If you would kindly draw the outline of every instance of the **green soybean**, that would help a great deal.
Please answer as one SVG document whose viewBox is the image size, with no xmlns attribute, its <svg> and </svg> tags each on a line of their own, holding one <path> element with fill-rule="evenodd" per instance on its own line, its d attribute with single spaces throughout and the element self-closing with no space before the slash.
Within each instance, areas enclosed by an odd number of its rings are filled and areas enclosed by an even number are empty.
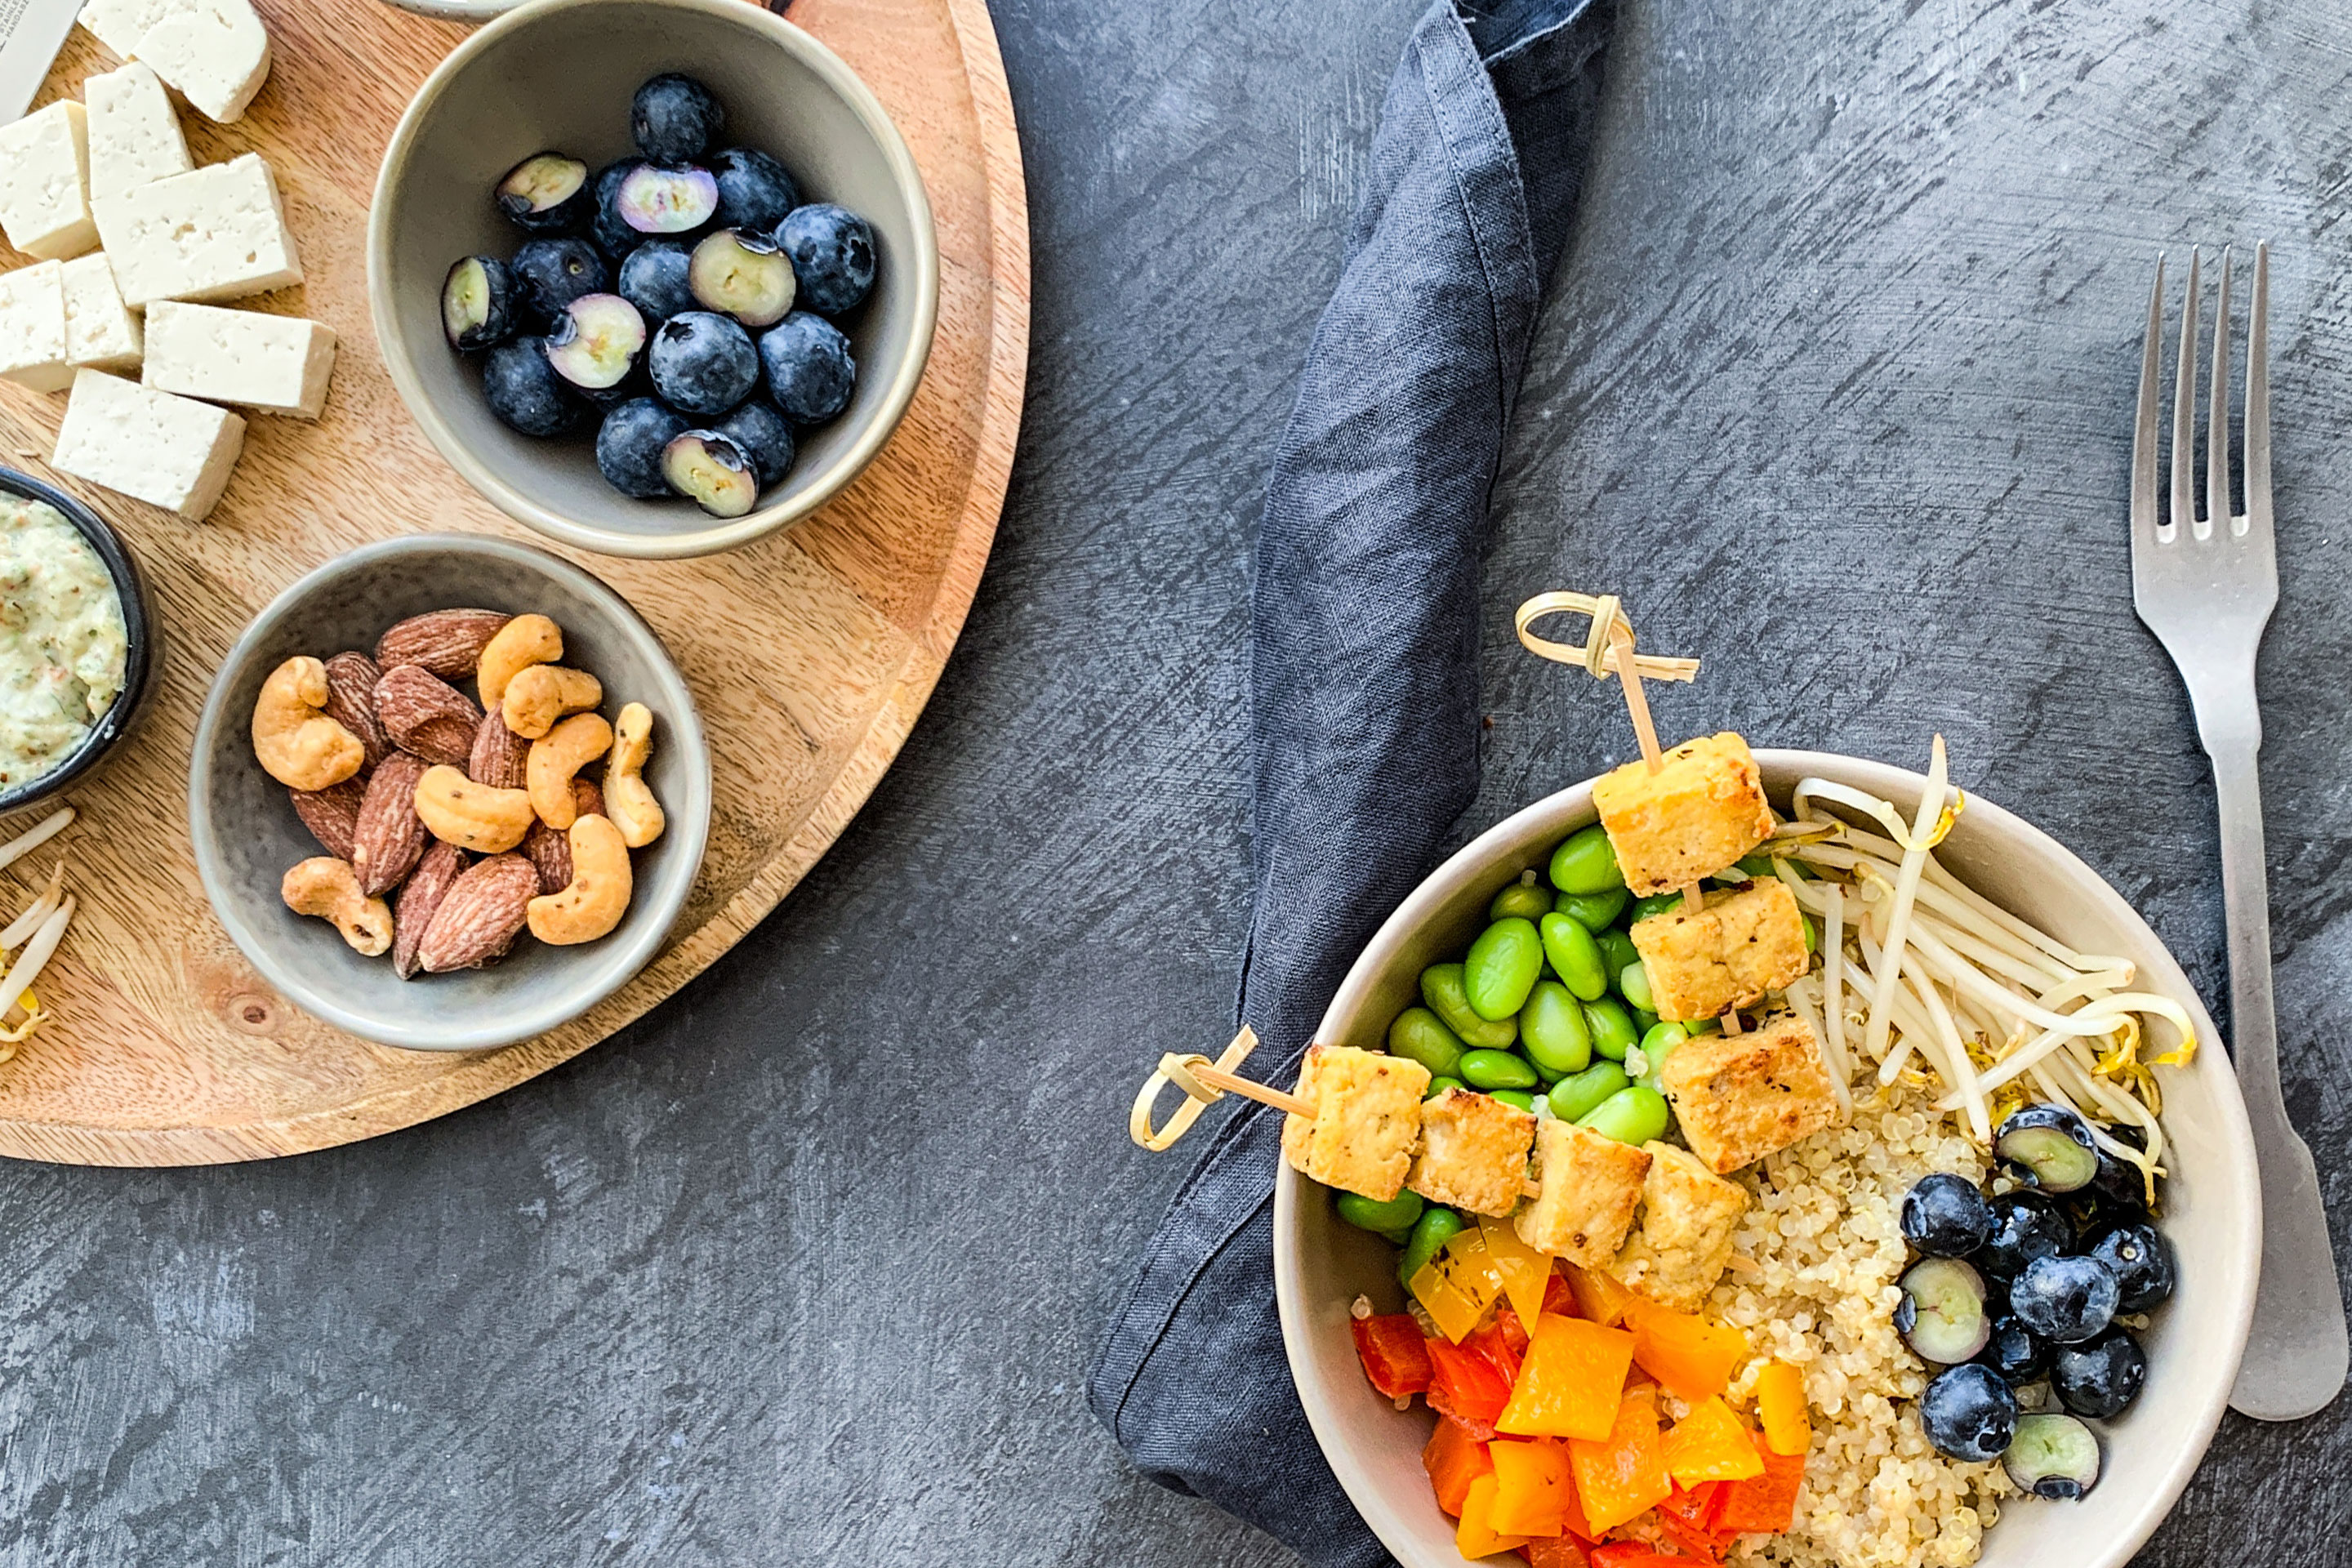
<svg viewBox="0 0 2352 1568">
<path fill-rule="evenodd" d="M 1661 1088 L 1660 1071 L 1667 1057 L 1690 1037 L 1690 1031 L 1683 1023 L 1664 1022 L 1656 1025 L 1643 1033 L 1639 1047 L 1644 1061 L 1644 1069 L 1635 1081 L 1653 1089 Z"/>
<path fill-rule="evenodd" d="M 1647 896 L 1634 900 L 1629 924 L 1676 910 L 1684 901 L 1684 896 L 1677 891 Z"/>
<path fill-rule="evenodd" d="M 1596 1054 L 1612 1061 L 1622 1062 L 1628 1050 L 1638 1043 L 1641 1031 L 1625 1007 L 1616 998 L 1604 998 L 1584 1004 L 1586 1021 Z"/>
<path fill-rule="evenodd" d="M 1656 1009 L 1644 963 L 1637 960 L 1634 963 L 1623 967 L 1617 973 L 1617 988 L 1625 1000 L 1637 1010 L 1654 1013 Z"/>
<path fill-rule="evenodd" d="M 1538 1082 L 1535 1070 L 1526 1059 L 1512 1052 L 1499 1049 L 1474 1049 L 1464 1054 L 1460 1065 L 1461 1075 L 1470 1087 L 1483 1091 L 1531 1089 Z"/>
<path fill-rule="evenodd" d="M 1554 909 L 1556 900 L 1551 890 L 1535 881 L 1530 871 L 1521 880 L 1511 883 L 1496 894 L 1488 910 L 1490 921 L 1499 921 L 1510 916 L 1535 921 Z"/>
<path fill-rule="evenodd" d="M 1578 1120 L 1579 1124 L 1611 1138 L 1637 1147 L 1662 1137 L 1669 1126 L 1670 1113 L 1667 1102 L 1658 1091 L 1636 1084 L 1621 1089 Z"/>
<path fill-rule="evenodd" d="M 1423 971 L 1419 984 L 1424 1003 L 1465 1046 L 1485 1048 L 1500 1048 L 1509 1047 L 1517 1038 L 1516 1017 L 1489 1021 L 1472 1008 L 1465 991 L 1465 966 L 1461 963 L 1440 963 Z"/>
<path fill-rule="evenodd" d="M 1555 849 L 1549 865 L 1549 879 L 1559 891 L 1580 895 L 1601 894 L 1625 886 L 1615 851 L 1602 827 L 1596 824 L 1570 836 Z"/>
<path fill-rule="evenodd" d="M 1424 1099 L 1433 1098 L 1447 1089 L 1467 1089 L 1467 1085 L 1457 1076 L 1433 1076 Z"/>
<path fill-rule="evenodd" d="M 1536 1096 L 1530 1091 L 1508 1089 L 1496 1089 L 1490 1092 L 1490 1098 L 1532 1114 Z"/>
<path fill-rule="evenodd" d="M 1377 1233 L 1412 1230 L 1426 1208 L 1423 1198 L 1408 1188 L 1384 1203 L 1350 1192 L 1339 1194 L 1335 1205 L 1339 1217 L 1352 1226 Z"/>
<path fill-rule="evenodd" d="M 1605 893 L 1593 895 L 1559 894 L 1553 906 L 1556 910 L 1573 918 L 1596 934 L 1608 928 L 1624 910 L 1631 896 L 1625 889 L 1620 888 Z"/>
<path fill-rule="evenodd" d="M 1596 940 L 1601 950 L 1607 973 L 1613 973 L 1620 972 L 1627 965 L 1641 961 L 1640 954 L 1625 931 L 1613 929 L 1597 933 Z"/>
<path fill-rule="evenodd" d="M 1591 1041 L 1581 1006 L 1567 987 L 1556 979 L 1538 982 L 1519 1019 L 1522 1047 L 1541 1077 L 1554 1080 L 1584 1069 L 1591 1063 Z"/>
<path fill-rule="evenodd" d="M 1390 1055 L 1411 1058 L 1424 1067 L 1434 1077 L 1454 1077 L 1465 1044 L 1427 1007 L 1408 1007 L 1391 1023 L 1387 1037 L 1387 1048 Z"/>
<path fill-rule="evenodd" d="M 1514 1018 L 1523 1006 L 1542 968 L 1544 950 L 1534 922 L 1514 915 L 1492 922 L 1473 942 L 1464 962 L 1464 982 L 1468 1004 L 1480 1017 L 1492 1021 Z"/>
<path fill-rule="evenodd" d="M 1661 1021 L 1658 1014 L 1637 1008 L 1631 1010 L 1635 1027 L 1637 1038 L 1657 1025 Z"/>
<path fill-rule="evenodd" d="M 1539 927 L 1544 953 L 1568 990 L 1582 1001 L 1596 1000 L 1607 993 L 1607 969 L 1601 947 L 1587 927 L 1569 915 L 1555 913 L 1545 917 Z"/>
<path fill-rule="evenodd" d="M 1550 1089 L 1549 1097 L 1553 1114 L 1563 1121 L 1575 1121 L 1630 1085 L 1631 1080 L 1619 1064 L 1606 1060 L 1595 1063 L 1583 1071 L 1560 1081 Z"/>
<path fill-rule="evenodd" d="M 1425 1209 L 1412 1227 L 1399 1261 L 1398 1279 L 1409 1289 L 1413 1276 L 1433 1260 L 1446 1243 L 1465 1228 L 1465 1222 L 1460 1215 L 1448 1208 L 1433 1205 Z"/>
</svg>

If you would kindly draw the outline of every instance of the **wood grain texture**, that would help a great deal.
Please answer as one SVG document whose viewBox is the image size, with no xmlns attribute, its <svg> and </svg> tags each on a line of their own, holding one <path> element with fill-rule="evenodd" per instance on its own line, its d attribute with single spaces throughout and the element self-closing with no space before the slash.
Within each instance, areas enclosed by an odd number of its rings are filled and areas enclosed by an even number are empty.
<svg viewBox="0 0 2352 1568">
<path fill-rule="evenodd" d="M 954 645 L 988 557 L 1018 429 L 1027 353 L 1027 216 L 1022 164 L 1003 67 L 982 0 L 803 0 L 792 18 L 839 52 L 874 87 L 910 145 L 931 196 L 942 257 L 939 327 L 924 383 L 892 443 L 846 492 L 792 533 L 702 562 L 634 563 L 566 552 L 608 580 L 649 617 L 685 672 L 711 735 L 716 797 L 709 856 L 675 940 L 631 985 L 566 1028 L 506 1050 L 451 1057 L 381 1048 L 307 1018 L 261 983 L 210 915 L 188 847 L 184 803 L 190 734 L 215 667 L 250 614 L 302 572 L 365 540 L 433 529 L 521 533 L 462 484 L 413 427 L 376 355 L 364 295 L 363 223 L 382 148 L 409 96 L 464 31 L 365 0 L 264 1 L 276 54 L 271 80 L 246 121 L 224 128 L 183 116 L 200 163 L 257 150 L 272 163 L 303 258 L 307 284 L 254 303 L 327 321 L 342 343 L 327 413 L 316 425 L 259 416 L 221 507 L 198 526 L 47 468 L 64 399 L 0 394 L 0 447 L 19 465 L 83 496 L 120 527 L 146 568 L 166 631 L 166 662 L 145 724 L 100 777 L 72 797 L 87 815 L 69 845 L 83 914 L 41 988 L 60 1019 L 0 1078 L 0 1154 L 86 1163 L 169 1164 L 235 1161 L 314 1150 L 415 1124 L 511 1087 L 587 1048 L 697 975 L 767 914 L 837 837 L 898 752 Z M 80 79 L 116 62 L 78 28 L 43 97 L 78 95 Z M 11 906 L 25 901 L 30 863 L 0 879 Z"/>
</svg>

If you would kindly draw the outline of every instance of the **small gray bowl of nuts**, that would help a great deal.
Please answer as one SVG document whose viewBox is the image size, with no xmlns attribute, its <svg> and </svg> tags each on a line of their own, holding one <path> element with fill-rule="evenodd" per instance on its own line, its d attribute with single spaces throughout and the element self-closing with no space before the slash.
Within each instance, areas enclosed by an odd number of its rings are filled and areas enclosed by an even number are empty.
<svg viewBox="0 0 2352 1568">
<path fill-rule="evenodd" d="M 370 544 L 329 562 L 291 585 L 257 616 L 225 658 L 197 724 L 189 784 L 189 817 L 199 872 L 215 912 L 246 958 L 287 998 L 321 1020 L 385 1046 L 475 1051 L 527 1040 L 569 1021 L 626 984 L 660 950 L 689 896 L 706 847 L 712 795 L 708 748 L 688 689 L 655 633 L 616 592 L 590 574 L 532 546 L 484 537 L 426 534 Z"/>
</svg>

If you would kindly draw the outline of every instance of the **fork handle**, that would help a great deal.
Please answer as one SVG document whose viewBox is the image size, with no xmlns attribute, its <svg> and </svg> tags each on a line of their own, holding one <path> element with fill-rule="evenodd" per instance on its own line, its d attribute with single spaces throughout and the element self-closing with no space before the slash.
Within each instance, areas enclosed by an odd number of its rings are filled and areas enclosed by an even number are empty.
<svg viewBox="0 0 2352 1568">
<path fill-rule="evenodd" d="M 2308 1416 L 2330 1404 L 2347 1379 L 2347 1324 L 2313 1155 L 2290 1121 L 2281 1088 L 2272 980 L 2266 868 L 2257 762 L 2259 738 L 2240 736 L 2218 745 L 2209 737 L 2218 802 L 2236 1069 L 2258 1155 L 2263 1202 L 2263 1265 L 2251 1333 L 2230 1401 L 2235 1409 L 2258 1420 L 2284 1421 Z"/>
</svg>

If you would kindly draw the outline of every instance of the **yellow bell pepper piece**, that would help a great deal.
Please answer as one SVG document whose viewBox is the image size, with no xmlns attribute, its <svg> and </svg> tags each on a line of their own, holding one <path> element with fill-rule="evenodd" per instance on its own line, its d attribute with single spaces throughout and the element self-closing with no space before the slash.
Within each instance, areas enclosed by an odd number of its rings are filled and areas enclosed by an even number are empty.
<svg viewBox="0 0 2352 1568">
<path fill-rule="evenodd" d="M 1776 1455 L 1786 1458 L 1808 1454 L 1811 1437 L 1809 1407 L 1801 1370 L 1791 1363 L 1774 1359 L 1759 1373 L 1756 1389 L 1758 1415 L 1768 1447 Z"/>
<path fill-rule="evenodd" d="M 1520 1436 L 1604 1439 L 1612 1432 L 1634 1350 L 1633 1334 L 1553 1313 L 1538 1317 L 1509 1400 L 1496 1423 L 1497 1431 Z"/>
<path fill-rule="evenodd" d="M 1724 1393 L 1733 1376 L 1752 1354 L 1747 1337 L 1739 1330 L 1664 1307 L 1634 1295 L 1626 1305 L 1626 1323 L 1634 1335 L 1633 1360 L 1674 1394 L 1693 1404 Z"/>
<path fill-rule="evenodd" d="M 1489 1445 L 1496 1490 L 1486 1522 L 1500 1534 L 1528 1537 L 1557 1537 L 1564 1531 L 1568 1511 L 1574 1506 L 1573 1480 L 1566 1446 L 1551 1441 L 1517 1442 L 1497 1439 Z"/>
<path fill-rule="evenodd" d="M 1471 1227 L 1458 1234 L 1409 1281 L 1409 1288 L 1449 1341 L 1457 1342 L 1478 1325 L 1489 1307 L 1503 1294 L 1503 1279 L 1480 1230 Z"/>
<path fill-rule="evenodd" d="M 1655 1409 L 1655 1388 L 1646 1384 L 1625 1391 L 1612 1431 L 1604 1441 L 1570 1440 L 1570 1464 L 1587 1523 L 1598 1533 L 1631 1521 L 1672 1495 L 1673 1484 L 1665 1466 Z"/>
<path fill-rule="evenodd" d="M 1746 1428 L 1720 1396 L 1713 1396 L 1697 1403 L 1665 1436 L 1663 1447 L 1666 1469 L 1675 1481 L 1688 1490 L 1707 1482 L 1746 1480 L 1764 1474 L 1765 1466 Z"/>
<path fill-rule="evenodd" d="M 1551 1271 L 1551 1260 L 1521 1239 L 1509 1220 L 1483 1215 L 1478 1218 L 1478 1227 L 1509 1302 L 1523 1326 L 1532 1329 L 1541 1310 Z"/>
<path fill-rule="evenodd" d="M 1471 1483 L 1457 1526 L 1457 1550 L 1465 1559 L 1475 1560 L 1514 1550 L 1527 1542 L 1529 1537 L 1498 1533 L 1491 1527 L 1490 1519 L 1497 1490 L 1496 1477 L 1491 1473 L 1480 1476 Z"/>
</svg>

